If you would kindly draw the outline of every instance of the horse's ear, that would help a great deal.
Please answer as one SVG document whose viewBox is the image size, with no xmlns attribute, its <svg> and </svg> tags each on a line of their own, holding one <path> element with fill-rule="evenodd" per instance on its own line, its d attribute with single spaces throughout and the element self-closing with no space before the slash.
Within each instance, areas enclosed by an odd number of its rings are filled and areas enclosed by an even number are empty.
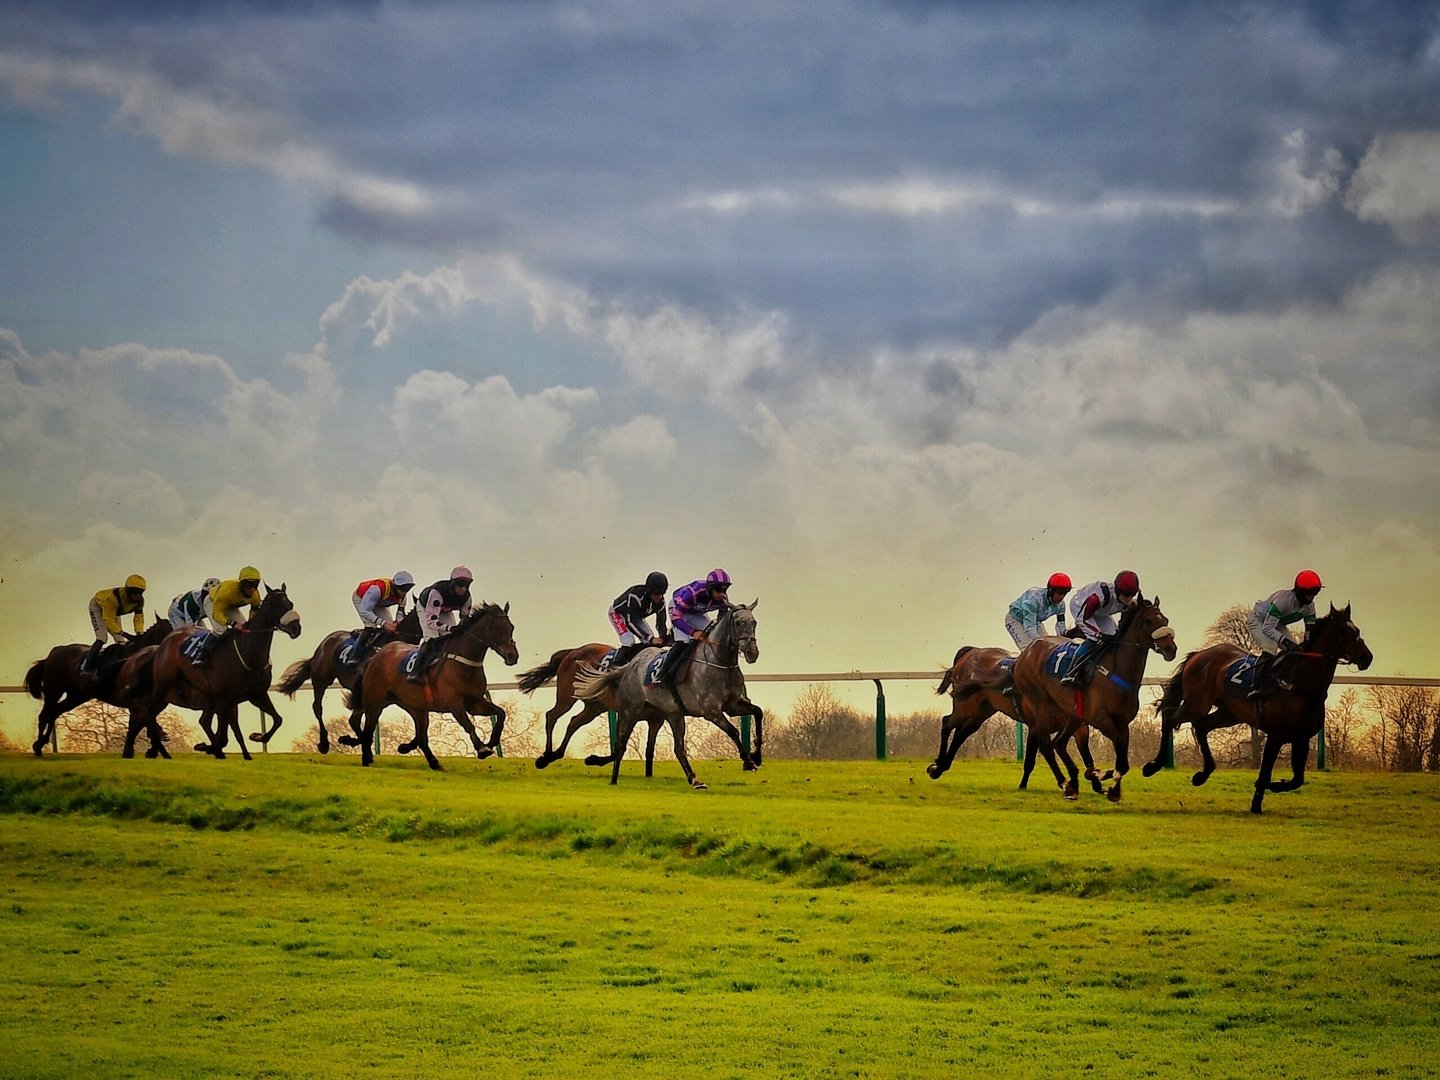
<svg viewBox="0 0 1440 1080">
<path fill-rule="evenodd" d="M 1160 607 L 1158 593 L 1151 602 L 1153 606 L 1159 608 Z"/>
<path fill-rule="evenodd" d="M 758 605 L 758 597 L 748 606 L 752 613 Z"/>
<path fill-rule="evenodd" d="M 502 613 L 508 614 L 510 608 L 510 604 L 508 601 L 503 605 Z"/>
<path fill-rule="evenodd" d="M 281 586 L 280 586 L 278 591 L 285 593 L 287 590 L 287 584 L 283 581 Z"/>
</svg>

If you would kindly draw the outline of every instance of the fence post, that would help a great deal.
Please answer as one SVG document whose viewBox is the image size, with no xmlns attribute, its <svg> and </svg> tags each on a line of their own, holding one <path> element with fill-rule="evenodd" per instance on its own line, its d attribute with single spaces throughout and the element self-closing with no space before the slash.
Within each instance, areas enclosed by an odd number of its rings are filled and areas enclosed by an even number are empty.
<svg viewBox="0 0 1440 1080">
<path fill-rule="evenodd" d="M 876 745 L 876 759 L 884 761 L 887 757 L 887 739 L 885 705 L 885 701 L 882 683 L 880 679 L 873 679 L 876 686 L 876 719 L 875 723 Z"/>
<path fill-rule="evenodd" d="M 619 749 L 617 746 L 618 738 L 618 713 L 614 710 L 610 710 L 608 713 L 609 742 L 612 756 L 618 755 Z"/>
<path fill-rule="evenodd" d="M 1015 728 L 1016 761 L 1023 762 L 1025 756 L 1025 727 L 1020 721 L 1016 721 Z"/>
<path fill-rule="evenodd" d="M 751 751 L 751 731 L 752 717 L 748 714 L 740 716 L 740 735 L 743 752 L 748 755 Z"/>
<path fill-rule="evenodd" d="M 1326 771 L 1327 767 L 1324 724 L 1323 720 L 1317 733 L 1316 744 L 1316 761 L 1317 769 Z"/>
</svg>

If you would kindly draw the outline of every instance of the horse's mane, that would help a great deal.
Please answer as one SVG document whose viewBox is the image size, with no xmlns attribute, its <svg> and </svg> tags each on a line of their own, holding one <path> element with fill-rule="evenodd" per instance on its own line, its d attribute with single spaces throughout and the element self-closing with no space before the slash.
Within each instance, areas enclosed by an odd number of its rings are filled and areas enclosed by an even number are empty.
<svg viewBox="0 0 1440 1080">
<path fill-rule="evenodd" d="M 1117 639 L 1122 636 L 1133 622 L 1145 608 L 1153 607 L 1153 603 L 1140 594 L 1133 604 L 1127 606 L 1123 612 L 1114 635 Z"/>
<path fill-rule="evenodd" d="M 167 618 L 160 617 L 129 643 L 136 649 L 156 643 L 168 635 L 173 628 Z"/>
<path fill-rule="evenodd" d="M 504 613 L 504 609 L 500 605 L 484 601 L 472 607 L 472 611 L 458 622 L 453 632 L 457 634 L 471 627 L 482 619 Z"/>
<path fill-rule="evenodd" d="M 1349 621 L 1349 604 L 1345 609 L 1337 609 L 1332 605 L 1328 613 L 1318 617 L 1302 643 L 1302 646 L 1309 646 L 1318 638 L 1321 633 L 1329 629 L 1331 625 L 1343 622 Z"/>
</svg>

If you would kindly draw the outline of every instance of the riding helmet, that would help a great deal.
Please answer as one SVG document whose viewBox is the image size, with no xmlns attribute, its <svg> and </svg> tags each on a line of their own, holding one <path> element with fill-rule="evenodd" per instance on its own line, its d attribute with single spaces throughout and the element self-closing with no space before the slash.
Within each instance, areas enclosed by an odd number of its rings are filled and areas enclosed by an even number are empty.
<svg viewBox="0 0 1440 1080">
<path fill-rule="evenodd" d="M 1049 577 L 1047 584 L 1047 588 L 1069 590 L 1073 587 L 1072 582 L 1069 576 L 1062 572 L 1056 572 Z"/>
<path fill-rule="evenodd" d="M 205 580 L 202 587 L 205 592 L 211 592 L 221 584 L 221 580 L 215 577 L 210 577 Z"/>
<path fill-rule="evenodd" d="M 415 580 L 412 574 L 405 570 L 400 570 L 395 573 L 392 579 L 392 584 L 398 588 L 408 587 L 414 585 Z"/>
<path fill-rule="evenodd" d="M 1140 586 L 1138 575 L 1134 571 L 1128 570 L 1123 570 L 1115 577 L 1114 586 L 1117 592 L 1132 593 L 1138 593 Z"/>
<path fill-rule="evenodd" d="M 253 581 L 258 583 L 261 578 L 260 572 L 254 566 L 244 566 L 240 571 L 237 577 L 241 581 Z"/>
<path fill-rule="evenodd" d="M 706 580 L 707 584 L 713 586 L 721 588 L 728 588 L 731 583 L 730 577 L 724 569 L 716 568 L 708 574 Z"/>
<path fill-rule="evenodd" d="M 1298 573 L 1294 583 L 1294 591 L 1316 593 L 1324 587 L 1317 572 L 1312 569 L 1303 569 Z"/>
<path fill-rule="evenodd" d="M 665 574 L 657 571 L 649 574 L 645 581 L 645 588 L 648 593 L 657 594 L 662 594 L 668 591 L 668 579 Z"/>
<path fill-rule="evenodd" d="M 461 565 L 453 568 L 450 575 L 450 581 L 463 581 L 472 582 L 474 579 L 474 575 L 468 567 Z"/>
<path fill-rule="evenodd" d="M 143 591 L 147 588 L 147 584 L 146 580 L 143 576 L 136 574 L 132 574 L 125 580 L 125 588 L 134 590 Z"/>
</svg>

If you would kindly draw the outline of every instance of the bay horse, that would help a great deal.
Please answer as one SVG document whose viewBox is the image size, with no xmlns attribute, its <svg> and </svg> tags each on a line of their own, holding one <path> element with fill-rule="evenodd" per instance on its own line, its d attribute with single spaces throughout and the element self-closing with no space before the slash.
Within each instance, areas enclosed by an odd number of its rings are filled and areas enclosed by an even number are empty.
<svg viewBox="0 0 1440 1080">
<path fill-rule="evenodd" d="M 274 713 L 267 696 L 271 677 L 270 654 L 273 637 L 277 631 L 295 639 L 301 632 L 300 618 L 283 585 L 269 590 L 251 620 L 225 634 L 202 667 L 194 665 L 181 651 L 196 631 L 190 628 L 171 633 L 160 644 L 148 663 L 131 674 L 135 686 L 148 681 L 148 694 L 138 694 L 139 701 L 133 706 L 123 757 L 133 757 L 135 738 L 141 728 L 148 726 L 168 703 L 219 717 L 219 733 L 211 734 L 211 742 L 196 747 L 223 759 L 230 729 L 238 733 L 238 705 L 248 701 Z M 241 752 L 249 756 L 242 739 Z"/>
<path fill-rule="evenodd" d="M 1188 654 L 1165 685 L 1156 709 L 1162 721 L 1161 751 L 1142 767 L 1147 778 L 1159 770 L 1165 741 L 1184 723 L 1190 723 L 1202 755 L 1202 768 L 1192 776 L 1192 785 L 1203 785 L 1217 767 L 1207 739 L 1210 731 L 1247 723 L 1267 734 L 1250 808 L 1252 813 L 1261 813 L 1265 793 L 1290 791 L 1302 787 L 1311 741 L 1324 725 L 1326 699 L 1339 663 L 1353 664 L 1363 671 L 1373 662 L 1372 654 L 1351 617 L 1349 604 L 1316 620 L 1304 643 L 1287 654 L 1279 673 L 1284 680 L 1275 691 L 1258 701 L 1227 687 L 1231 667 L 1249 654 L 1234 644 L 1219 644 Z M 1293 775 L 1289 781 L 1273 781 L 1273 769 L 1281 747 L 1290 745 Z"/>
<path fill-rule="evenodd" d="M 663 651 L 656 646 L 643 649 L 623 667 L 600 673 L 589 666 L 581 669 L 575 677 L 574 692 L 579 699 L 593 702 L 613 694 L 618 714 L 617 749 L 610 759 L 612 767 L 611 785 L 617 784 L 623 751 L 637 723 L 644 721 L 669 723 L 675 754 L 692 789 L 705 791 L 706 785 L 697 779 L 684 744 L 686 716 L 702 717 L 723 730 L 730 726 L 725 714 L 751 709 L 739 663 L 741 655 L 751 664 L 759 659 L 754 611 L 759 599 L 750 604 L 728 606 L 707 631 L 695 638 L 694 651 L 672 686 L 646 686 L 645 675 Z M 742 758 L 757 768 L 763 743 L 763 723 L 757 716 L 755 756 L 747 755 L 742 748 Z"/>
<path fill-rule="evenodd" d="M 359 684 L 346 693 L 347 707 L 364 711 L 364 723 L 359 736 L 364 767 L 373 764 L 373 742 L 380 714 L 387 705 L 394 704 L 407 711 L 414 723 L 416 738 L 397 747 L 403 755 L 419 747 L 431 769 L 442 769 L 428 744 L 429 715 L 432 710 L 449 711 L 471 739 L 477 757 L 482 760 L 497 751 L 507 712 L 490 698 L 483 663 L 485 652 L 494 649 L 509 667 L 520 659 L 507 603 L 502 606 L 481 602 L 441 641 L 438 656 L 428 668 L 421 683 L 412 682 L 402 667 L 414 649 L 402 642 L 391 642 L 376 652 L 365 666 Z M 489 742 L 481 741 L 469 714 L 492 716 L 492 727 Z"/>
<path fill-rule="evenodd" d="M 554 727 L 578 701 L 574 689 L 575 674 L 583 667 L 595 668 L 614 647 L 599 643 L 592 643 L 574 648 L 555 651 L 547 662 L 522 674 L 517 685 L 528 695 L 554 679 L 556 686 L 556 704 L 545 713 L 546 745 L 535 763 L 537 769 L 543 769 L 555 761 L 562 759 L 573 736 L 603 713 L 618 709 L 614 691 L 597 699 L 583 702 L 583 709 L 571 718 L 558 747 L 553 742 Z M 747 753 L 738 730 L 726 719 L 720 728 L 736 745 L 745 770 L 757 769 L 762 762 L 762 750 L 758 741 L 753 753 Z M 755 718 L 757 731 L 763 731 L 763 711 L 746 698 L 740 703 L 738 712 L 726 710 L 730 716 L 750 715 Z M 646 754 L 646 777 L 653 775 L 653 757 L 658 725 L 651 725 Z M 590 755 L 585 760 L 586 765 L 599 766 L 611 764 L 613 755 Z"/>
<path fill-rule="evenodd" d="M 936 759 L 926 766 L 927 775 L 937 780 L 950 769 L 961 745 L 998 712 L 1029 727 L 1030 719 L 1019 707 L 1016 699 L 1012 671 L 1015 654 L 1003 648 L 985 648 L 965 645 L 959 649 L 936 690 L 937 694 L 949 693 L 952 700 L 952 712 L 941 720 L 940 745 Z M 1025 790 L 1039 754 L 1043 755 L 1061 789 L 1065 789 L 1065 780 L 1048 738 L 1037 737 L 1033 733 L 1026 743 L 1023 771 L 1018 789 Z M 1089 726 L 1082 726 L 1075 732 L 1074 739 L 1086 769 L 1085 773 L 1096 793 L 1103 793 L 1102 780 L 1110 778 L 1096 773 L 1089 745 Z"/>
<path fill-rule="evenodd" d="M 1050 745 L 1066 766 L 1068 778 L 1062 791 L 1067 799 L 1077 798 L 1079 772 L 1065 745 L 1082 724 L 1092 726 L 1110 739 L 1115 749 L 1114 783 L 1104 793 L 1111 802 L 1120 802 L 1122 781 L 1129 768 L 1129 726 L 1139 711 L 1139 691 L 1150 651 L 1156 651 L 1169 662 L 1177 653 L 1173 631 L 1157 600 L 1152 602 L 1139 595 L 1121 616 L 1115 634 L 1107 639 L 1094 677 L 1084 687 L 1063 686 L 1048 664 L 1055 651 L 1070 643 L 1064 638 L 1042 637 L 1023 649 L 1013 671 L 1022 711 L 1029 716 L 1032 738 L 1050 738 Z"/>
<path fill-rule="evenodd" d="M 360 663 L 341 663 L 340 656 L 342 649 L 359 632 L 354 630 L 336 630 L 321 640 L 311 657 L 296 661 L 286 669 L 275 689 L 293 699 L 296 693 L 308 678 L 313 695 L 312 709 L 318 725 L 318 749 L 321 754 L 329 754 L 330 742 L 322 710 L 323 697 L 332 683 L 338 682 L 343 690 L 354 690 L 362 674 L 364 663 L 380 647 L 393 641 L 414 645 L 420 642 L 422 636 L 417 609 L 412 608 L 400 621 L 394 634 L 382 630 L 375 640 L 377 644 Z M 356 710 L 350 713 L 350 724 L 355 740 L 360 737 L 360 712 Z"/>
<path fill-rule="evenodd" d="M 35 756 L 42 756 L 45 745 L 53 740 L 56 722 L 60 716 L 91 700 L 97 699 L 114 706 L 125 707 L 123 702 L 116 699 L 118 676 L 124 659 L 164 639 L 173 629 L 167 619 L 157 616 L 154 622 L 139 635 L 100 655 L 104 658 L 94 671 L 80 672 L 78 663 L 91 647 L 87 644 L 68 644 L 54 646 L 44 659 L 34 662 L 25 675 L 24 686 L 31 696 L 43 701 L 37 721 L 37 737 L 31 747 Z"/>
</svg>

